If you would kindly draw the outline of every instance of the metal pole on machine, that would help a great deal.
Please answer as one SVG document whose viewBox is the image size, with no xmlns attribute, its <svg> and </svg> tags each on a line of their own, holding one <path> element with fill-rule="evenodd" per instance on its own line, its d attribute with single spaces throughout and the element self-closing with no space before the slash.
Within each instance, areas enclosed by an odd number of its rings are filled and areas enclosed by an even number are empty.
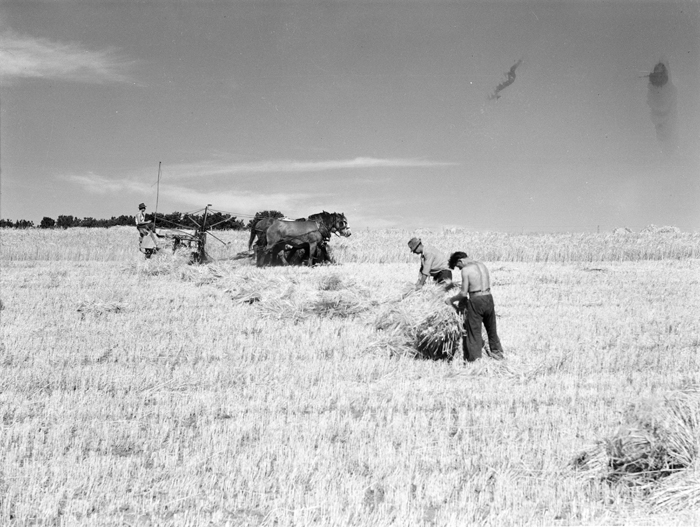
<svg viewBox="0 0 700 527">
<path fill-rule="evenodd" d="M 154 215 L 154 220 L 153 224 L 154 232 L 155 232 L 157 218 L 157 214 L 159 201 L 159 187 L 161 175 L 161 162 L 159 162 L 158 172 L 157 183 L 157 193 L 155 210 Z"/>
<path fill-rule="evenodd" d="M 212 206 L 211 204 L 207 204 L 204 209 L 203 217 L 202 222 L 199 233 L 197 239 L 199 263 L 208 263 L 210 260 L 206 252 L 206 242 L 207 232 L 206 225 L 208 214 L 208 208 Z"/>
<path fill-rule="evenodd" d="M 204 212 L 202 223 L 202 230 L 205 231 L 206 231 L 206 224 L 208 212 L 208 208 L 212 206 L 211 204 L 207 204 L 205 207 Z"/>
<path fill-rule="evenodd" d="M 155 251 L 159 250 L 158 249 L 158 245 L 156 237 L 157 237 L 156 229 L 157 215 L 159 200 L 159 187 L 161 175 L 161 162 L 159 162 L 158 174 L 157 181 L 157 189 L 156 204 L 153 219 L 153 227 L 150 233 L 150 237 L 155 245 Z"/>
</svg>

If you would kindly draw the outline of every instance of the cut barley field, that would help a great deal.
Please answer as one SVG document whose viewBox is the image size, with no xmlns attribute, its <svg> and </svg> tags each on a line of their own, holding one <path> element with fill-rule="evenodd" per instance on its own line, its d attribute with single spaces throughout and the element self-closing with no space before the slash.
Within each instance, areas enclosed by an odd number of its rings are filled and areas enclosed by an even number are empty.
<svg viewBox="0 0 700 527">
<path fill-rule="evenodd" d="M 404 245 L 413 232 L 365 230 L 331 242 L 338 264 L 316 268 L 255 268 L 246 260 L 227 259 L 245 248 L 247 233 L 225 233 L 230 246 L 213 247 L 217 263 L 195 267 L 168 253 L 146 262 L 137 251 L 134 229 L 2 230 L 0 236 L 1 381 L 0 524 L 37 525 L 687 525 L 700 523 L 700 370 L 697 356 L 700 343 L 700 235 L 679 233 L 516 235 L 437 231 L 418 234 L 445 251 L 465 249 L 490 267 L 505 362 L 421 361 L 388 346 L 382 318 L 416 277 L 418 264 Z"/>
</svg>

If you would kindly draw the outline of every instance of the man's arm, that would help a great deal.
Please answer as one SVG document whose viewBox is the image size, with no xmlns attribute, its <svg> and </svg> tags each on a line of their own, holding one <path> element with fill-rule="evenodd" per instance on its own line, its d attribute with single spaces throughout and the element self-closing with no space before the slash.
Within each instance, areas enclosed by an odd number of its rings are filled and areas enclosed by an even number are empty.
<svg viewBox="0 0 700 527">
<path fill-rule="evenodd" d="M 469 298 L 468 292 L 469 290 L 469 280 L 466 268 L 463 268 L 461 272 L 462 282 L 460 291 L 456 294 L 446 299 L 446 303 L 451 306 L 453 306 L 455 302 L 459 302 L 462 300 Z"/>
<path fill-rule="evenodd" d="M 421 266 L 419 272 L 419 278 L 416 284 L 415 289 L 417 290 L 423 287 L 429 275 L 430 269 L 430 258 L 432 257 L 424 252 L 421 255 Z"/>
</svg>

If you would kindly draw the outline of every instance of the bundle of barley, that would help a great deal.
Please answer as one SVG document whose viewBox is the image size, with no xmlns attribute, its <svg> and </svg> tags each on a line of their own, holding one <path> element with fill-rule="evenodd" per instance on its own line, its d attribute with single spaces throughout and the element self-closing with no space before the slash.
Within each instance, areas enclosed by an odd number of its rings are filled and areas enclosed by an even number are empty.
<svg viewBox="0 0 700 527">
<path fill-rule="evenodd" d="M 292 279 L 288 279 L 278 276 L 269 276 L 257 269 L 249 269 L 243 273 L 230 276 L 220 284 L 225 287 L 224 292 L 229 293 L 233 301 L 238 304 L 248 304 L 269 299 L 278 298 L 283 295 L 290 296 L 291 292 L 290 287 L 296 284 L 296 280 Z M 286 293 L 283 293 L 286 287 Z"/>
<path fill-rule="evenodd" d="M 671 476 L 650 495 L 650 503 L 653 510 L 665 509 L 674 512 L 700 510 L 700 467 L 696 466 L 694 471 L 689 471 Z"/>
<path fill-rule="evenodd" d="M 322 277 L 319 281 L 319 285 L 318 286 L 320 290 L 329 291 L 336 291 L 347 288 L 353 284 L 347 284 L 340 275 L 334 273 Z"/>
<path fill-rule="evenodd" d="M 191 282 L 199 286 L 213 283 L 224 276 L 223 270 L 219 267 L 213 264 L 207 265 L 183 265 L 173 268 L 173 274 L 177 275 L 182 281 Z"/>
<path fill-rule="evenodd" d="M 273 275 L 263 269 L 248 268 L 239 273 L 232 274 L 219 283 L 225 288 L 224 292 L 229 294 L 234 303 L 241 305 L 252 305 L 260 315 L 269 318 L 299 320 L 306 317 L 302 310 L 311 287 L 304 287 L 297 277 L 282 272 Z"/>
<path fill-rule="evenodd" d="M 673 461 L 684 468 L 667 478 L 652 491 L 650 498 L 652 507 L 676 511 L 700 509 L 700 386 L 690 390 L 676 394 L 669 400 L 668 409 L 668 416 L 666 428 L 669 432 L 669 438 L 670 448 L 674 455 Z"/>
<path fill-rule="evenodd" d="M 632 233 L 631 229 L 630 229 L 626 227 L 618 227 L 614 229 L 613 228 L 612 234 L 616 235 L 623 234 L 628 234 Z"/>
<path fill-rule="evenodd" d="M 342 294 L 323 294 L 318 297 L 311 300 L 305 308 L 306 312 L 319 316 L 323 316 L 331 318 L 346 318 L 358 315 L 368 310 L 372 303 L 371 301 L 367 301 L 349 292 Z"/>
<path fill-rule="evenodd" d="M 190 264 L 187 256 L 182 250 L 175 253 L 169 252 L 160 252 L 155 256 L 150 259 L 141 261 L 135 266 L 125 266 L 123 270 L 126 272 L 132 272 L 136 271 L 142 274 L 150 276 L 156 276 L 178 274 Z"/>
<path fill-rule="evenodd" d="M 265 318 L 285 319 L 299 321 L 312 317 L 337 318 L 346 318 L 358 316 L 367 312 L 378 303 L 372 299 L 369 291 L 333 274 L 323 276 L 318 280 L 303 280 L 293 273 L 299 270 L 284 270 L 272 277 L 269 273 L 255 269 L 236 275 L 229 281 L 225 280 L 220 283 L 230 286 L 226 289 L 236 304 L 250 304 Z"/>
<path fill-rule="evenodd" d="M 280 320 L 290 320 L 296 322 L 306 319 L 309 315 L 304 309 L 304 304 L 299 295 L 291 294 L 285 294 L 281 296 L 269 298 L 256 302 L 251 302 L 255 307 L 261 316 Z M 291 285 L 287 292 L 289 293 L 295 288 Z"/>
<path fill-rule="evenodd" d="M 443 303 L 438 306 L 436 310 L 421 321 L 416 328 L 415 348 L 424 358 L 441 359 L 447 359 L 452 358 L 459 347 L 462 333 L 460 319 L 454 309 Z"/>
<path fill-rule="evenodd" d="M 435 284 L 426 284 L 420 291 L 404 293 L 399 300 L 389 301 L 386 306 L 379 314 L 375 322 L 375 328 L 383 333 L 377 341 L 369 347 L 389 350 L 391 355 L 405 355 L 433 359 L 451 358 L 458 349 L 461 337 L 461 326 L 459 317 L 453 309 L 444 303 L 445 290 Z"/>
<path fill-rule="evenodd" d="M 379 335 L 377 339 L 371 342 L 364 350 L 369 353 L 388 353 L 389 357 L 409 357 L 413 358 L 417 355 L 413 345 L 413 340 L 402 331 L 395 328 Z"/>
<path fill-rule="evenodd" d="M 659 226 L 651 224 L 642 229 L 640 232 L 644 234 L 666 234 L 671 233 L 676 234 L 681 233 L 681 229 L 675 226 Z"/>
<path fill-rule="evenodd" d="M 444 292 L 430 283 L 415 292 L 413 286 L 405 288 L 398 298 L 390 299 L 383 302 L 383 308 L 378 314 L 375 321 L 375 328 L 381 331 L 387 331 L 397 329 L 405 330 L 415 327 L 419 321 L 427 315 L 431 314 L 434 309 L 440 305 Z"/>
<path fill-rule="evenodd" d="M 695 389 L 674 394 L 666 398 L 663 405 L 657 405 L 637 411 L 628 424 L 620 428 L 615 435 L 598 442 L 593 448 L 583 452 L 573 460 L 572 465 L 587 476 L 641 488 L 651 496 L 652 502 L 668 508 L 679 508 L 686 504 L 700 503 L 699 466 L 698 455 L 700 451 L 700 390 Z"/>
</svg>

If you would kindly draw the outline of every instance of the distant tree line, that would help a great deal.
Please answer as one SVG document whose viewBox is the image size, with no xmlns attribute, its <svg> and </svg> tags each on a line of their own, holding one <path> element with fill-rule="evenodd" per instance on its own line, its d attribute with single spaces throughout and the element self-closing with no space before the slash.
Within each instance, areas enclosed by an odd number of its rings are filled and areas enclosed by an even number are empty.
<svg viewBox="0 0 700 527">
<path fill-rule="evenodd" d="M 246 229 L 251 230 L 257 223 L 259 221 L 264 218 L 269 217 L 276 218 L 280 218 L 284 217 L 284 214 L 278 211 L 272 210 L 257 212 L 253 218 L 247 223 Z"/>
<path fill-rule="evenodd" d="M 64 229 L 76 227 L 101 228 L 120 226 L 135 226 L 135 215 L 122 215 L 108 219 L 97 219 L 90 217 L 80 218 L 69 215 L 61 215 L 56 219 L 49 217 L 43 217 L 38 227 L 45 229 L 59 228 Z M 203 215 L 183 214 L 179 212 L 174 212 L 169 214 L 157 213 L 157 226 L 176 228 L 180 227 L 193 228 L 202 225 Z M 249 228 L 250 222 L 246 225 L 243 220 L 240 220 L 233 216 L 219 212 L 214 212 L 207 215 L 207 228 L 214 230 L 241 230 Z M 27 220 L 20 220 L 14 221 L 6 219 L 0 219 L 0 228 L 9 228 L 24 229 L 36 227 L 33 221 Z M 150 213 L 146 215 L 146 221 L 153 221 L 154 214 Z"/>
<path fill-rule="evenodd" d="M 110 227 L 122 225 L 135 225 L 135 217 L 130 215 L 122 215 L 118 217 L 113 217 L 109 219 L 97 219 L 90 217 L 80 218 L 69 215 L 61 215 L 55 220 L 50 217 L 43 217 L 38 227 L 45 229 L 56 228 L 89 227 Z M 23 229 L 36 227 L 32 220 L 20 220 L 14 221 L 6 219 L 0 219 L 0 227 Z"/>
<path fill-rule="evenodd" d="M 11 228 L 16 228 L 21 229 L 32 228 L 35 226 L 33 221 L 25 220 L 18 220 L 14 223 L 12 220 L 0 219 L 0 227 Z"/>
</svg>

